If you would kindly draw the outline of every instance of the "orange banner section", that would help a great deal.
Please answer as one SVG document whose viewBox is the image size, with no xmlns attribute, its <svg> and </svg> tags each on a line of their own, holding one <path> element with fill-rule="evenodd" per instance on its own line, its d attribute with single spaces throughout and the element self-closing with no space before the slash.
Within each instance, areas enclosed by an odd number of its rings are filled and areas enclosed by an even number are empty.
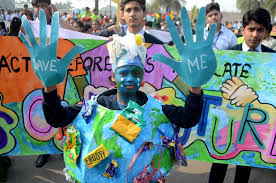
<svg viewBox="0 0 276 183">
<path fill-rule="evenodd" d="M 43 88 L 43 85 L 33 71 L 30 58 L 30 54 L 25 46 L 18 37 L 8 37 L 0 36 L 0 40 L 1 44 L 0 53 L 1 60 L 0 61 L 0 92 L 5 96 L 3 103 L 22 102 L 27 95 L 31 92 L 36 89 Z M 87 74 L 83 67 L 83 63 L 79 55 L 74 60 L 69 67 L 69 74 L 73 77 Z M 57 57 L 62 58 L 74 45 L 70 40 L 59 39 Z M 64 82 L 58 85 L 58 92 L 61 98 L 63 98 L 65 89 L 66 79 Z"/>
</svg>

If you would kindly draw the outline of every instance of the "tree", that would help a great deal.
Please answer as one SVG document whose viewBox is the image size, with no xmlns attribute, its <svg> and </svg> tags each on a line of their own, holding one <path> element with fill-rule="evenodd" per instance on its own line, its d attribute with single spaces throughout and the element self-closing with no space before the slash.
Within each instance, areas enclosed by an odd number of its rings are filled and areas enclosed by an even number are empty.
<svg viewBox="0 0 276 183">
<path fill-rule="evenodd" d="M 13 0 L 0 0 L 0 8 L 3 9 L 1 8 L 8 9 L 15 9 L 15 1 Z"/>
<path fill-rule="evenodd" d="M 113 6 L 110 7 L 109 5 L 106 6 L 101 8 L 100 11 L 101 12 L 107 12 L 108 15 L 108 13 L 112 16 L 113 16 L 112 12 L 115 13 L 117 9 L 117 7 Z M 110 9 L 111 7 L 111 11 L 110 13 Z"/>
<path fill-rule="evenodd" d="M 274 0 L 265 0 L 263 4 L 263 7 L 267 9 L 270 13 L 272 17 L 272 20 L 274 20 L 276 16 L 276 1 Z"/>
<path fill-rule="evenodd" d="M 196 19 L 199 11 L 199 7 L 198 9 L 196 5 L 195 4 L 192 8 L 191 12 L 190 13 L 190 18 L 192 21 Z"/>
<path fill-rule="evenodd" d="M 156 12 L 155 9 L 153 10 L 150 3 L 148 2 L 146 2 L 146 10 L 150 13 Z"/>
<path fill-rule="evenodd" d="M 181 4 L 185 4 L 185 0 L 153 0 L 151 4 L 151 9 L 157 11 L 155 12 L 160 12 L 160 9 L 165 9 L 166 12 L 169 12 L 170 10 L 177 11 L 175 12 L 179 13 L 181 9 Z"/>
<path fill-rule="evenodd" d="M 18 2 L 22 4 L 31 4 L 31 0 L 19 0 Z"/>
<path fill-rule="evenodd" d="M 99 9 L 99 0 L 95 0 L 95 9 Z"/>
<path fill-rule="evenodd" d="M 243 13 L 244 13 L 249 10 L 260 7 L 261 5 L 261 1 L 257 0 L 236 0 L 237 5 L 236 3 L 237 8 L 241 10 L 242 12 Z"/>
<path fill-rule="evenodd" d="M 268 10 L 270 13 L 272 17 L 272 19 L 273 21 L 276 15 L 276 1 L 274 0 L 236 0 L 236 7 L 242 11 L 242 13 L 248 12 L 247 11 L 255 8 L 262 7 Z"/>
<path fill-rule="evenodd" d="M 64 9 L 68 10 L 72 8 L 72 2 L 68 0 L 64 3 L 60 2 L 56 2 L 55 5 L 57 9 Z"/>
</svg>

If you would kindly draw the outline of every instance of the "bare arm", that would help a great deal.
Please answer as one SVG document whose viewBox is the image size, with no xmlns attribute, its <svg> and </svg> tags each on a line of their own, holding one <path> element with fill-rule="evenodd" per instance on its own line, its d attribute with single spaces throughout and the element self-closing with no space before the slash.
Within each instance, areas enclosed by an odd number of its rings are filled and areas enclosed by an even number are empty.
<svg viewBox="0 0 276 183">
<path fill-rule="evenodd" d="M 62 28 L 70 30 L 76 31 L 74 27 L 70 24 L 66 22 L 61 19 L 61 15 L 60 18 L 59 22 L 62 27 Z M 50 4 L 49 7 L 53 15 L 54 13 L 54 12 L 58 11 L 57 10 L 56 6 L 54 4 Z"/>
</svg>

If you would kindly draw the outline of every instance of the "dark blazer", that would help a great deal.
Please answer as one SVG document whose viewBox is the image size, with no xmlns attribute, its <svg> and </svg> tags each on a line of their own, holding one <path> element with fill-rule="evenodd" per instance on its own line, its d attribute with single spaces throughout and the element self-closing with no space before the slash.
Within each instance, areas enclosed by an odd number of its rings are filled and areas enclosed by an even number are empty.
<svg viewBox="0 0 276 183">
<path fill-rule="evenodd" d="M 114 34 L 113 30 L 112 32 L 108 32 L 106 27 L 105 29 L 103 29 L 97 32 L 91 33 L 94 35 L 106 37 L 112 36 Z"/>
<path fill-rule="evenodd" d="M 160 44 L 165 44 L 163 42 L 150 34 L 149 34 L 145 32 L 144 31 L 144 36 L 143 34 L 145 41 L 145 43 Z M 124 35 L 125 37 L 126 33 L 120 33 L 119 35 L 123 37 Z"/>
<path fill-rule="evenodd" d="M 262 52 L 267 52 L 276 53 L 276 51 L 273 50 L 263 45 L 261 45 Z M 242 52 L 242 44 L 239 44 L 234 46 L 230 48 L 228 49 L 230 50 L 241 50 Z"/>
<path fill-rule="evenodd" d="M 146 32 L 144 32 L 144 36 L 146 44 L 147 43 L 160 44 L 164 44 L 162 41 L 155 37 L 150 34 L 149 34 Z"/>
</svg>

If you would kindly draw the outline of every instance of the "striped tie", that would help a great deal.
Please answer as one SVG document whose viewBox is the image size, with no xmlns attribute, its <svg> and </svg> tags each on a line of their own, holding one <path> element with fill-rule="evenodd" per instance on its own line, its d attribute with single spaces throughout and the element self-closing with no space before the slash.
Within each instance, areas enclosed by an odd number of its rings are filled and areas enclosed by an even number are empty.
<svg viewBox="0 0 276 183">
<path fill-rule="evenodd" d="M 259 52 L 255 49 L 250 49 L 247 51 L 255 52 Z"/>
</svg>

